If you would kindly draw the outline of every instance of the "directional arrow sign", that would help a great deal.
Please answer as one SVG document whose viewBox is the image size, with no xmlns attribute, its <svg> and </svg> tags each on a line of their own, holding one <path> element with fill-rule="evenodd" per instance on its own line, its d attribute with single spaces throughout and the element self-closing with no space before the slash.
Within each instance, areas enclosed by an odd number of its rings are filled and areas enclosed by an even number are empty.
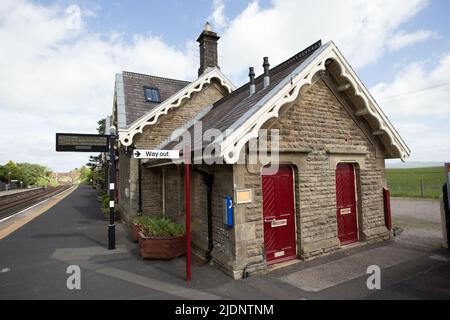
<svg viewBox="0 0 450 320">
<path fill-rule="evenodd" d="M 137 149 L 133 151 L 133 158 L 138 159 L 177 159 L 180 157 L 179 152 L 179 150 L 147 150 Z"/>
</svg>

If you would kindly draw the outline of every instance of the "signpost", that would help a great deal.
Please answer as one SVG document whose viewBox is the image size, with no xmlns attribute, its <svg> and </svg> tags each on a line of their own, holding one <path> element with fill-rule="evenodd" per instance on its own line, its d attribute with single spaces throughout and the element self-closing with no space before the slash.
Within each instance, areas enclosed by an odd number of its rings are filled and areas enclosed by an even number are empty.
<svg viewBox="0 0 450 320">
<path fill-rule="evenodd" d="M 111 136 L 110 134 L 109 139 L 109 201 L 110 199 L 109 208 L 110 212 L 109 213 L 108 238 L 108 250 L 115 250 L 115 210 L 115 175 L 116 171 L 115 166 L 115 146 L 116 130 L 113 125 L 110 129 Z"/>
<path fill-rule="evenodd" d="M 110 201 L 109 206 L 110 210 L 108 230 L 108 249 L 111 250 L 115 249 L 115 210 L 114 206 L 115 200 L 114 201 L 115 189 L 115 149 L 116 127 L 111 126 L 110 131 L 111 135 L 82 134 L 66 133 L 56 133 L 56 152 L 109 152 L 109 191 Z"/>
<path fill-rule="evenodd" d="M 185 163 L 185 211 L 186 245 L 186 279 L 189 283 L 191 279 L 191 254 L 190 250 L 191 245 L 190 234 L 190 156 L 189 147 L 185 147 L 183 153 L 184 153 Z"/>
<path fill-rule="evenodd" d="M 64 133 L 56 133 L 56 151 L 61 152 L 109 152 L 109 194 L 110 200 L 109 207 L 110 209 L 108 231 L 108 249 L 112 250 L 116 248 L 115 243 L 115 203 L 114 199 L 115 193 L 115 150 L 116 128 L 111 126 L 109 135 L 82 134 Z M 186 279 L 189 283 L 191 279 L 191 264 L 190 241 L 190 154 L 187 147 L 184 151 L 185 161 L 185 196 L 186 224 Z M 138 159 L 176 159 L 180 158 L 180 154 L 179 150 L 155 150 L 135 149 L 133 152 L 133 158 Z"/>
<path fill-rule="evenodd" d="M 178 159 L 180 155 L 179 154 L 179 150 L 152 150 L 136 149 L 134 150 L 133 151 L 133 158 L 138 159 Z"/>
</svg>

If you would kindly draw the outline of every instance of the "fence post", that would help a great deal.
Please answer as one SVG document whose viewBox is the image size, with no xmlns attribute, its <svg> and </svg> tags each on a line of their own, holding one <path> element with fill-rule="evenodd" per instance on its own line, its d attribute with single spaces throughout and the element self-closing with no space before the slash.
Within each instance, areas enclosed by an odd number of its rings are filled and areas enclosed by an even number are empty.
<svg viewBox="0 0 450 320">
<path fill-rule="evenodd" d="M 424 188 L 423 181 L 421 178 L 420 182 L 420 186 L 421 196 L 423 199 L 424 195 Z"/>
</svg>

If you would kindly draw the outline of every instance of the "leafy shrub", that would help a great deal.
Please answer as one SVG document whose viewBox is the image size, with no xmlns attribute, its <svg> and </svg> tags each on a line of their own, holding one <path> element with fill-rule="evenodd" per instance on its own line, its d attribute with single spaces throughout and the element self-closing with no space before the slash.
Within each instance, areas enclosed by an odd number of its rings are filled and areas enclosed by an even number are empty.
<svg viewBox="0 0 450 320">
<path fill-rule="evenodd" d="M 166 217 L 153 217 L 143 215 L 143 216 L 138 217 L 133 221 L 140 226 L 145 236 L 150 237 L 168 237 L 181 236 L 185 234 L 185 227 L 183 224 L 177 223 Z"/>
<path fill-rule="evenodd" d="M 58 186 L 59 184 L 56 180 L 52 179 L 49 184 L 50 184 L 50 186 L 54 188 Z"/>
<path fill-rule="evenodd" d="M 42 177 L 38 177 L 35 184 L 37 186 L 46 188 L 48 186 L 49 182 L 48 180 Z"/>
</svg>

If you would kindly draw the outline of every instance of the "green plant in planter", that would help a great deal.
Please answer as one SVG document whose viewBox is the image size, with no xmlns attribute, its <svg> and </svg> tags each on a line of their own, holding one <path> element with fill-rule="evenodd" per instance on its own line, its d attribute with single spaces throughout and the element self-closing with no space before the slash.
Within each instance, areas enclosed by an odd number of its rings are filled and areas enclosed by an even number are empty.
<svg viewBox="0 0 450 320">
<path fill-rule="evenodd" d="M 174 237 L 183 236 L 185 233 L 185 226 L 182 224 L 174 222 L 172 219 L 165 217 L 158 217 L 142 216 L 137 218 L 137 223 L 141 228 L 145 236 L 150 237 L 158 237 L 162 238 L 167 237 Z"/>
<path fill-rule="evenodd" d="M 133 224 L 140 226 L 140 227 L 145 225 L 150 217 L 145 215 L 138 215 L 140 216 L 136 216 L 133 220 Z"/>
</svg>

